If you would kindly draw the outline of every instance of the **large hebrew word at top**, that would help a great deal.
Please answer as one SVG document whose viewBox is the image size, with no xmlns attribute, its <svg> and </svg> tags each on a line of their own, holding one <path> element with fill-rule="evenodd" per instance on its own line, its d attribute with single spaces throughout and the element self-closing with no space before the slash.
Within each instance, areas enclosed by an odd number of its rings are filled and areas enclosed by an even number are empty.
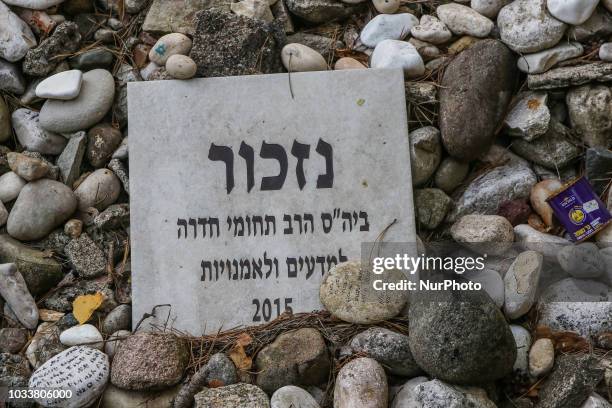
<svg viewBox="0 0 612 408">
<path fill-rule="evenodd" d="M 258 155 L 263 159 L 270 159 L 278 161 L 280 170 L 278 174 L 273 176 L 265 176 L 261 178 L 260 191 L 275 190 L 280 190 L 284 184 L 288 171 L 288 158 L 286 150 L 279 144 L 274 144 L 263 141 Z M 226 190 L 229 195 L 235 186 L 234 177 L 234 154 L 232 148 L 228 146 L 222 146 L 211 143 L 207 157 L 212 161 L 221 161 L 225 163 L 226 169 Z M 333 156 L 333 149 L 331 145 L 320 138 L 314 151 L 325 158 L 325 173 L 318 175 L 316 186 L 319 189 L 332 188 L 334 179 Z M 299 188 L 302 189 L 307 184 L 304 172 L 304 161 L 310 158 L 310 145 L 300 143 L 294 140 L 290 153 L 297 158 L 296 175 Z M 238 155 L 246 162 L 247 178 L 247 192 L 251 191 L 255 184 L 254 166 L 255 154 L 253 147 L 242 141 L 239 148 Z"/>
</svg>

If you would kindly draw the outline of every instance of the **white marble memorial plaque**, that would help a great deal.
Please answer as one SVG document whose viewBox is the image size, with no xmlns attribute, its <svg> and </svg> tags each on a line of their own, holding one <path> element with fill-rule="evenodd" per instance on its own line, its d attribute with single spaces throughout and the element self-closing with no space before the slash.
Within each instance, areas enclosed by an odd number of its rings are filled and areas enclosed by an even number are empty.
<svg viewBox="0 0 612 408">
<path fill-rule="evenodd" d="M 156 305 L 171 304 L 171 308 L 157 308 L 157 318 L 146 321 L 164 324 L 169 313 L 168 325 L 195 335 L 238 326 L 266 323 L 290 308 L 295 313 L 322 309 L 318 289 L 324 273 L 337 262 L 360 258 L 361 242 L 374 242 L 391 223 L 384 240 L 415 242 L 415 231 L 403 73 L 399 70 L 356 70 L 336 72 L 293 73 L 290 82 L 287 74 L 133 83 L 128 84 L 129 114 L 133 317 L 135 323 Z"/>
</svg>

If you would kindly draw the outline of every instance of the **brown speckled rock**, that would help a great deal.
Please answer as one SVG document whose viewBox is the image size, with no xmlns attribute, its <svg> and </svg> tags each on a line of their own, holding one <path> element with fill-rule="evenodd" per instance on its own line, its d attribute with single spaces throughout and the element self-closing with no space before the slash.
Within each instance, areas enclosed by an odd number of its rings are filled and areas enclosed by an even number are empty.
<svg viewBox="0 0 612 408">
<path fill-rule="evenodd" d="M 178 383 L 182 378 L 187 365 L 189 356 L 187 344 L 172 334 L 138 333 L 124 340 L 118 348 L 114 357 L 111 370 L 111 383 L 123 389 L 136 390 L 159 389 L 169 387 Z"/>
</svg>

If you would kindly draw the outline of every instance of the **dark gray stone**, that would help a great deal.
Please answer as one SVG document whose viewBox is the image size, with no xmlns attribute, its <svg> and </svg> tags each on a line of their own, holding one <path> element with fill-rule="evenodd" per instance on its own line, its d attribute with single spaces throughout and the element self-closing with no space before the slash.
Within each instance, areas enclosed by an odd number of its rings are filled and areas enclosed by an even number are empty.
<svg viewBox="0 0 612 408">
<path fill-rule="evenodd" d="M 95 48 L 90 50 L 89 50 L 70 58 L 69 61 L 71 68 L 86 71 L 98 68 L 108 68 L 113 63 L 114 57 L 112 53 L 108 50 L 103 48 Z"/>
<path fill-rule="evenodd" d="M 336 0 L 287 0 L 286 3 L 289 10 L 292 14 L 310 23 L 318 24 L 332 21 L 345 19 L 352 15 L 357 13 L 362 9 L 361 5 L 349 4 Z"/>
<path fill-rule="evenodd" d="M 517 353 L 514 337 L 501 311 L 485 293 L 464 291 L 440 291 L 440 297 L 434 305 L 431 292 L 422 295 L 410 304 L 409 315 L 410 348 L 417 364 L 433 377 L 457 384 L 476 384 L 495 381 L 512 372 Z"/>
<path fill-rule="evenodd" d="M 87 136 L 85 132 L 78 132 L 77 134 L 72 136 L 61 154 L 58 158 L 56 163 L 59 168 L 62 180 L 66 185 L 72 188 L 75 181 L 80 175 L 80 170 L 87 143 Z"/>
<path fill-rule="evenodd" d="M 28 51 L 23 62 L 23 69 L 24 73 L 34 76 L 44 76 L 52 72 L 57 66 L 61 62 L 66 58 L 65 55 L 70 54 L 78 50 L 80 45 L 81 37 L 77 24 L 70 22 L 64 22 L 55 29 L 52 35 L 45 40 L 41 42 L 39 46 Z"/>
<path fill-rule="evenodd" d="M 409 377 L 413 377 L 422 373 L 421 369 L 416 363 L 410 351 L 409 344 L 409 336 L 383 328 L 377 327 L 373 327 L 362 332 L 357 335 L 351 340 L 350 345 L 353 351 L 359 353 L 364 353 L 368 356 L 378 361 L 389 374 Z"/>
<path fill-rule="evenodd" d="M 602 193 L 604 189 L 608 186 L 612 177 L 612 151 L 599 147 L 586 149 L 586 175 L 592 185 L 598 193 Z"/>
<path fill-rule="evenodd" d="M 132 314 L 132 310 L 130 305 L 124 304 L 125 305 L 120 305 L 111 311 L 105 318 L 102 325 L 102 332 L 107 334 L 111 334 L 117 331 L 122 330 L 126 330 L 131 331 Z"/>
<path fill-rule="evenodd" d="M 518 76 L 515 56 L 502 42 L 495 40 L 484 40 L 478 42 L 455 58 L 446 69 L 439 92 L 440 106 L 440 127 L 443 143 L 450 155 L 464 161 L 472 160 L 486 152 L 492 143 L 496 132 L 506 113 Z"/>
<path fill-rule="evenodd" d="M 571 135 L 571 131 L 562 124 L 551 118 L 549 129 L 546 134 L 530 142 L 524 139 L 517 138 L 512 141 L 511 149 L 520 156 L 532 162 L 553 170 L 564 168 L 581 154 L 581 149 L 575 145 L 570 141 Z"/>
<path fill-rule="evenodd" d="M 199 12 L 196 16 L 196 31 L 194 35 L 193 45 L 190 56 L 198 65 L 197 76 L 202 77 L 229 76 L 262 73 L 273 73 L 282 72 L 282 65 L 280 57 L 280 51 L 286 40 L 282 27 L 275 23 L 270 24 L 263 21 L 237 15 L 217 9 L 210 9 Z"/>
<path fill-rule="evenodd" d="M 231 385 L 238 382 L 238 377 L 235 366 L 231 359 L 225 353 L 217 353 L 212 355 L 207 364 L 207 368 L 209 373 L 206 380 L 209 385 L 212 381 L 217 384 L 221 383 L 224 385 Z"/>
<path fill-rule="evenodd" d="M 539 402 L 535 408 L 580 408 L 594 390 L 598 383 L 603 379 L 604 371 L 600 366 L 598 360 L 591 355 L 577 355 L 561 354 L 556 357 L 553 371 L 539 391 Z"/>
<path fill-rule="evenodd" d="M 128 195 L 130 194 L 129 183 L 129 176 L 127 167 L 118 159 L 112 159 L 108 164 L 108 168 L 113 171 L 113 172 L 117 177 L 120 181 L 125 191 Z"/>
</svg>

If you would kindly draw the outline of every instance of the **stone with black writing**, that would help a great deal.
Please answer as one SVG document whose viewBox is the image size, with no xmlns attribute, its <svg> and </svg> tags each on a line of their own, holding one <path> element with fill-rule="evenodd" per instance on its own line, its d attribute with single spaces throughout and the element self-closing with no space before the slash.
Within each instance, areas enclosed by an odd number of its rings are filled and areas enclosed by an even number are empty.
<svg viewBox="0 0 612 408">
<path fill-rule="evenodd" d="M 182 378 L 188 362 L 189 356 L 187 345 L 184 341 L 172 334 L 143 332 L 130 336 L 121 343 L 114 354 L 111 373 L 111 382 L 118 387 L 130 390 L 138 390 L 158 389 L 176 385 Z"/>
<path fill-rule="evenodd" d="M 320 299 L 325 308 L 335 316 L 347 322 L 367 324 L 380 322 L 394 317 L 400 313 L 407 301 L 407 294 L 403 291 L 385 291 L 384 300 L 374 291 L 362 291 L 362 286 L 370 281 L 369 288 L 374 280 L 380 280 L 386 283 L 400 282 L 404 277 L 403 273 L 396 269 L 387 271 L 382 275 L 375 275 L 358 261 L 349 261 L 333 267 L 324 277 L 320 289 Z"/>
<path fill-rule="evenodd" d="M 109 372 L 109 364 L 108 357 L 101 351 L 82 346 L 74 346 L 53 357 L 35 371 L 29 381 L 29 388 L 47 388 L 68 389 L 72 391 L 72 397 L 65 400 L 55 400 L 51 398 L 36 398 L 37 402 L 46 407 L 82 408 L 88 406 L 102 394 L 108 380 Z"/>
<path fill-rule="evenodd" d="M 274 342 L 263 348 L 256 356 L 255 363 L 257 374 L 256 384 L 266 392 L 271 393 L 286 385 L 315 385 L 325 382 L 329 375 L 331 364 L 329 353 L 322 336 L 316 329 L 306 328 L 283 333 L 276 338 Z"/>
<path fill-rule="evenodd" d="M 376 360 L 365 357 L 361 357 L 353 360 L 343 366 L 339 372 L 336 379 L 334 391 L 334 408 L 386 408 L 388 405 L 388 387 L 387 378 L 384 369 Z"/>
<path fill-rule="evenodd" d="M 379 327 L 373 327 L 358 334 L 351 340 L 350 346 L 355 353 L 363 353 L 379 362 L 389 374 L 409 377 L 413 377 L 423 372 L 415 362 L 410 351 L 408 337 L 409 336 Z"/>
</svg>

